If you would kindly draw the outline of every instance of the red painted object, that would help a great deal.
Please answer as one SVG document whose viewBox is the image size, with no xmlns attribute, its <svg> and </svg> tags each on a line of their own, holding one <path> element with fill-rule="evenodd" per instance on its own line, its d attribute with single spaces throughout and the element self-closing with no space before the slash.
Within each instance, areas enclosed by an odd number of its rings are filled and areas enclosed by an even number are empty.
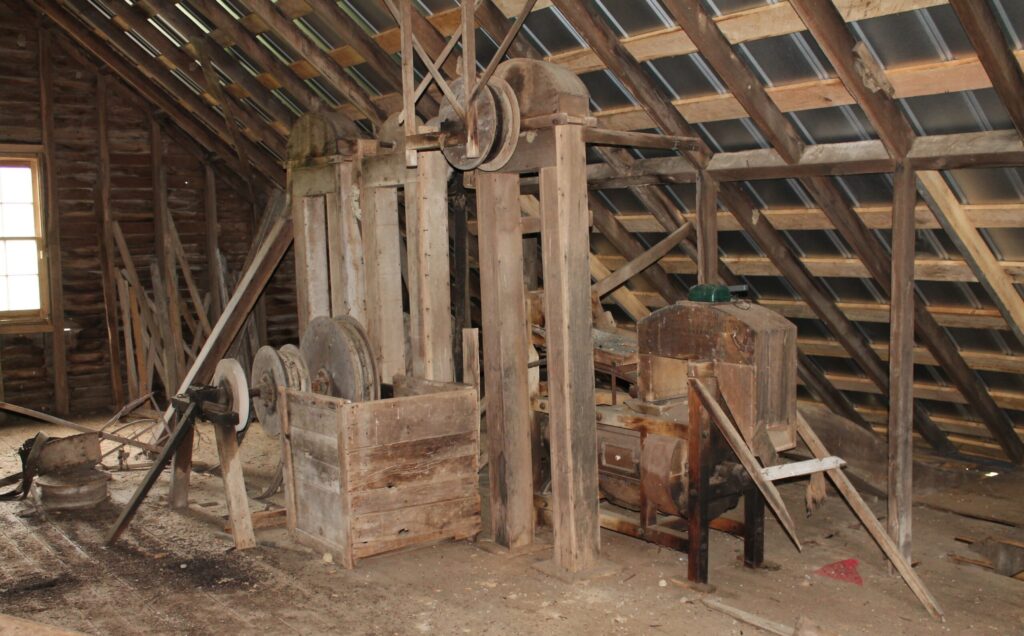
<svg viewBox="0 0 1024 636">
<path fill-rule="evenodd" d="M 815 574 L 847 582 L 853 583 L 859 586 L 863 586 L 863 580 L 858 571 L 859 560 L 851 558 L 839 561 L 825 565 L 815 571 Z"/>
</svg>

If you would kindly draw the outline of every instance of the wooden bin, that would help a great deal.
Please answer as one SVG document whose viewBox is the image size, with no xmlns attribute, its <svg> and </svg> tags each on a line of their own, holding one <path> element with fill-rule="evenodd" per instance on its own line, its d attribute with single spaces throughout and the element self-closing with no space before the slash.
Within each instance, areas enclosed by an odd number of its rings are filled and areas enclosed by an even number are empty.
<svg viewBox="0 0 1024 636">
<path fill-rule="evenodd" d="M 477 481 L 479 438 L 479 420 L 476 388 L 463 385 L 430 383 L 434 393 L 358 403 L 295 390 L 283 390 L 284 412 L 282 431 L 289 530 L 297 542 L 330 554 L 346 568 L 352 568 L 360 558 L 445 539 L 465 539 L 480 533 L 480 499 Z"/>
</svg>

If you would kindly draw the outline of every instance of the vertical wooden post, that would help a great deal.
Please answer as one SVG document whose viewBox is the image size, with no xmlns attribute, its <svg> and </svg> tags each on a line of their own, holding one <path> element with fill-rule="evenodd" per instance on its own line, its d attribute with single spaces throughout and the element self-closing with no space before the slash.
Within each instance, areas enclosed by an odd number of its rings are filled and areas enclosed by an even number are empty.
<svg viewBox="0 0 1024 636">
<path fill-rule="evenodd" d="M 127 281 L 118 274 L 116 281 L 118 292 L 118 298 L 122 321 L 122 329 L 125 348 L 126 369 L 130 399 L 134 400 L 142 394 L 139 379 L 139 370 L 136 365 L 135 343 L 133 334 L 135 330 L 131 317 L 130 300 Z M 141 341 L 138 346 L 142 346 Z"/>
<path fill-rule="evenodd" d="M 391 383 L 395 374 L 405 374 L 405 348 L 401 269 L 401 252 L 397 192 L 397 188 L 374 188 L 362 193 L 362 219 L 366 280 L 366 293 L 367 329 L 377 360 L 382 382 Z"/>
<path fill-rule="evenodd" d="M 49 308 L 52 327 L 52 355 L 55 408 L 58 414 L 67 416 L 69 409 L 69 392 L 67 370 L 65 326 L 62 279 L 62 257 L 60 247 L 60 221 L 57 203 L 56 168 L 56 148 L 54 128 L 54 94 L 53 83 L 54 73 L 51 62 L 52 34 L 48 29 L 41 29 L 39 35 L 40 105 L 42 135 L 45 157 L 44 165 L 45 207 L 46 272 L 49 288 Z"/>
<path fill-rule="evenodd" d="M 115 274 L 113 237 L 111 225 L 110 194 L 110 158 L 107 119 L 107 92 L 105 75 L 101 72 L 97 74 L 97 115 L 99 160 L 98 175 L 99 186 L 98 190 L 96 215 L 99 235 L 98 247 L 101 270 L 109 359 L 114 407 L 118 408 L 125 403 L 124 388 L 121 372 L 121 351 L 117 322 L 118 301 L 117 282 Z"/>
<path fill-rule="evenodd" d="M 765 498 L 755 486 L 744 492 L 744 566 L 751 568 L 761 568 L 764 561 L 764 536 L 765 514 Z"/>
<path fill-rule="evenodd" d="M 415 105 L 415 56 L 413 38 L 412 13 L 415 9 L 411 5 L 411 0 L 398 0 L 400 13 L 399 20 L 401 43 L 401 51 L 400 56 L 402 68 L 404 132 L 408 136 L 418 133 Z M 406 166 L 416 167 L 418 159 L 418 152 L 414 149 L 406 149 Z M 407 189 L 407 208 L 409 199 Z"/>
<path fill-rule="evenodd" d="M 476 85 L 476 41 L 475 18 L 476 1 L 462 3 L 461 7 L 462 51 L 462 69 L 463 91 L 465 98 L 465 124 L 467 132 L 466 147 L 466 157 L 479 157 L 480 153 L 476 110 L 470 99 Z"/>
<path fill-rule="evenodd" d="M 709 480 L 712 469 L 711 444 L 712 429 L 708 412 L 703 406 L 693 384 L 688 383 L 689 391 L 688 464 L 688 530 L 687 534 L 688 554 L 688 580 L 705 584 L 708 579 L 709 513 L 710 488 Z M 718 388 L 711 362 L 691 362 L 688 369 L 688 375 L 701 381 L 717 400 Z"/>
<path fill-rule="evenodd" d="M 913 385 L 914 365 L 913 358 L 914 336 L 914 286 L 916 178 L 913 170 L 904 162 L 900 162 L 894 174 L 894 194 L 892 226 L 892 271 L 890 333 L 890 392 L 888 434 L 889 444 L 888 511 L 887 523 L 889 534 L 905 559 L 911 559 L 912 475 Z"/>
<path fill-rule="evenodd" d="M 697 183 L 696 211 L 697 227 L 698 275 L 698 284 L 713 284 L 719 282 L 718 269 L 717 205 L 718 183 L 706 173 L 702 171 L 699 176 Z"/>
<path fill-rule="evenodd" d="M 476 328 L 466 328 L 462 330 L 462 350 L 463 354 L 462 367 L 462 383 L 475 387 L 478 391 L 478 396 L 481 395 L 480 387 L 481 383 L 480 370 L 480 330 Z"/>
<path fill-rule="evenodd" d="M 223 308 L 224 300 L 221 293 L 220 282 L 224 276 L 221 270 L 219 254 L 219 225 L 217 209 L 216 174 L 214 169 L 210 162 L 204 162 L 204 214 L 206 241 L 205 247 L 208 278 L 208 286 L 211 296 L 211 303 L 209 314 L 211 322 L 215 322 L 219 317 Z"/>
<path fill-rule="evenodd" d="M 453 306 L 453 358 L 457 361 L 464 358 L 462 333 L 471 326 L 470 278 L 468 239 L 468 204 L 464 197 L 450 199 L 450 224 L 453 246 L 451 295 Z M 467 384 L 471 383 L 462 376 L 461 381 Z"/>
<path fill-rule="evenodd" d="M 291 201 L 293 216 L 297 307 L 299 336 L 302 336 L 309 321 L 314 317 L 330 315 L 329 268 L 327 250 L 327 228 L 326 224 L 327 204 L 325 196 L 293 196 Z"/>
<path fill-rule="evenodd" d="M 596 448 L 596 418 L 590 305 L 589 240 L 585 151 L 581 127 L 573 125 L 555 126 L 555 166 L 543 168 L 540 173 L 543 263 L 548 360 L 548 384 L 550 399 L 550 433 L 555 552 L 555 566 L 572 574 L 596 565 L 600 542 L 598 512 L 598 483 Z"/>
<path fill-rule="evenodd" d="M 519 175 L 479 172 L 477 184 L 477 204 L 484 362 L 487 403 L 487 418 L 492 535 L 497 544 L 513 550 L 533 543 L 534 522 L 531 423 L 528 378 L 528 339 L 522 245 L 520 232 Z"/>
<path fill-rule="evenodd" d="M 215 435 L 231 530 L 236 550 L 253 548 L 257 546 L 244 480 L 242 462 L 235 430 L 229 425 L 214 424 Z"/>
<path fill-rule="evenodd" d="M 154 288 L 154 297 L 163 293 L 167 311 L 165 318 L 167 326 L 164 350 L 168 376 L 166 390 L 169 396 L 176 391 L 180 379 L 184 374 L 186 369 L 182 331 L 177 269 L 171 235 L 169 227 L 172 222 L 167 204 L 166 168 L 163 164 L 163 145 L 161 128 L 157 118 L 150 116 L 151 159 L 154 212 L 154 239 L 158 268 L 164 289 Z"/>
<path fill-rule="evenodd" d="M 363 243 L 361 239 L 358 220 L 361 216 L 360 210 L 361 204 L 355 167 L 350 160 L 337 164 L 336 181 L 336 192 L 326 194 L 327 254 L 330 277 L 329 285 L 331 310 L 330 316 L 350 316 L 365 326 L 367 322 Z"/>
<path fill-rule="evenodd" d="M 406 227 L 408 258 L 413 372 L 415 376 L 440 381 L 454 380 L 451 329 L 450 275 L 447 209 L 447 184 L 449 165 L 440 151 L 419 152 L 414 186 L 406 189 Z"/>
</svg>

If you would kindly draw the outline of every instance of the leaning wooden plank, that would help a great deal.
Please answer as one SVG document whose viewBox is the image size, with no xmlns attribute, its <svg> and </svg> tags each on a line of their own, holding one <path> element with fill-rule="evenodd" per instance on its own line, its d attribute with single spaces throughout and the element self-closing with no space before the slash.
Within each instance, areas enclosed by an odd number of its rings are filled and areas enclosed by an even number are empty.
<svg viewBox="0 0 1024 636">
<path fill-rule="evenodd" d="M 151 452 L 159 452 L 161 448 L 156 446 L 110 433 L 100 432 L 90 427 L 41 412 L 5 402 L 0 402 L 0 409 L 56 425 L 87 433 L 98 433 L 101 438 L 139 448 Z"/>
<path fill-rule="evenodd" d="M 770 481 L 766 480 L 762 473 L 762 468 L 754 455 L 729 417 L 710 393 L 703 383 L 695 379 L 690 380 L 696 389 L 701 402 L 721 431 L 744 467 L 778 517 L 780 522 L 799 550 L 803 549 L 796 535 L 795 525 L 778 491 Z"/>
<path fill-rule="evenodd" d="M 631 278 L 652 265 L 669 252 L 684 238 L 692 232 L 692 228 L 689 223 L 685 223 L 656 244 L 648 250 L 616 270 L 613 274 L 593 285 L 592 292 L 600 297 L 619 287 Z"/>
<path fill-rule="evenodd" d="M 909 562 L 904 559 L 882 525 L 875 516 L 841 469 L 831 469 L 826 473 L 846 500 L 850 507 L 929 613 L 933 616 L 944 620 L 944 615 L 936 600 L 930 593 Z M 797 431 L 813 455 L 819 459 L 829 456 L 828 451 L 800 413 L 797 413 Z"/>
<path fill-rule="evenodd" d="M 177 392 L 182 393 L 194 383 L 208 381 L 217 363 L 225 354 L 238 334 L 259 296 L 290 245 L 293 237 L 291 217 L 285 216 L 286 198 L 282 192 L 276 191 L 267 212 L 276 219 L 250 265 L 246 270 L 208 338 L 181 382 Z M 187 505 L 188 476 L 190 472 L 192 447 L 190 434 L 175 458 L 175 469 L 172 475 L 171 494 L 172 505 L 179 506 Z M 165 412 L 163 418 L 166 425 L 170 422 L 175 412 L 173 404 Z"/>
</svg>

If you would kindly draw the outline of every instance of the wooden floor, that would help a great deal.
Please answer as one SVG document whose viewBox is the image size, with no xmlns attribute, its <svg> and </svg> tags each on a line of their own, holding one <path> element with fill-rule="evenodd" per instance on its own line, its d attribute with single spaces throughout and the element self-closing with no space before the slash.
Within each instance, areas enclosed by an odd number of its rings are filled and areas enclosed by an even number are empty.
<svg viewBox="0 0 1024 636">
<path fill-rule="evenodd" d="M 170 514 L 162 500 L 168 484 L 161 481 L 120 544 L 108 550 L 100 542 L 142 472 L 117 473 L 112 484 L 113 502 L 86 514 L 39 515 L 24 503 L 0 503 L 0 611 L 10 615 L 93 634 L 180 633 L 199 634 L 248 633 L 454 634 L 759 633 L 702 604 L 703 595 L 676 583 L 685 579 L 685 556 L 604 531 L 602 535 L 604 557 L 617 566 L 609 576 L 568 586 L 530 567 L 550 557 L 550 549 L 514 557 L 501 556 L 464 541 L 369 559 L 350 572 L 292 543 L 281 529 L 257 531 L 263 547 L 242 553 L 233 551 L 228 537 L 214 520 L 225 514 L 219 477 L 200 473 L 194 476 L 193 514 Z M 899 578 L 888 575 L 881 555 L 839 499 L 833 496 L 810 520 L 798 515 L 797 527 L 806 549 L 798 554 L 773 520 L 767 524 L 767 557 L 774 567 L 754 572 L 740 567 L 741 541 L 719 533 L 711 537 L 711 577 L 717 601 L 790 626 L 802 616 L 840 634 L 1019 633 L 1024 629 L 1024 584 L 975 566 L 958 564 L 948 557 L 949 552 L 977 558 L 956 536 L 1005 536 L 1024 518 L 1024 503 L 997 499 L 1022 490 L 1022 477 L 1000 475 L 973 489 L 988 495 L 929 495 L 928 506 L 950 505 L 975 516 L 998 516 L 1005 523 L 994 523 L 919 505 L 914 510 L 915 557 L 919 571 L 947 613 L 946 625 L 931 620 Z M 264 477 L 275 447 L 255 432 L 243 445 L 254 485 Z M 34 424 L 0 429 L 0 470 L 12 468 L 11 450 L 38 428 Z M 822 565 L 850 558 L 859 559 L 860 586 L 814 574 Z M 212 433 L 203 426 L 196 456 L 199 463 L 214 458 Z M 792 512 L 802 510 L 803 487 L 788 485 L 781 489 Z M 877 513 L 885 510 L 884 501 L 870 501 Z"/>
</svg>

